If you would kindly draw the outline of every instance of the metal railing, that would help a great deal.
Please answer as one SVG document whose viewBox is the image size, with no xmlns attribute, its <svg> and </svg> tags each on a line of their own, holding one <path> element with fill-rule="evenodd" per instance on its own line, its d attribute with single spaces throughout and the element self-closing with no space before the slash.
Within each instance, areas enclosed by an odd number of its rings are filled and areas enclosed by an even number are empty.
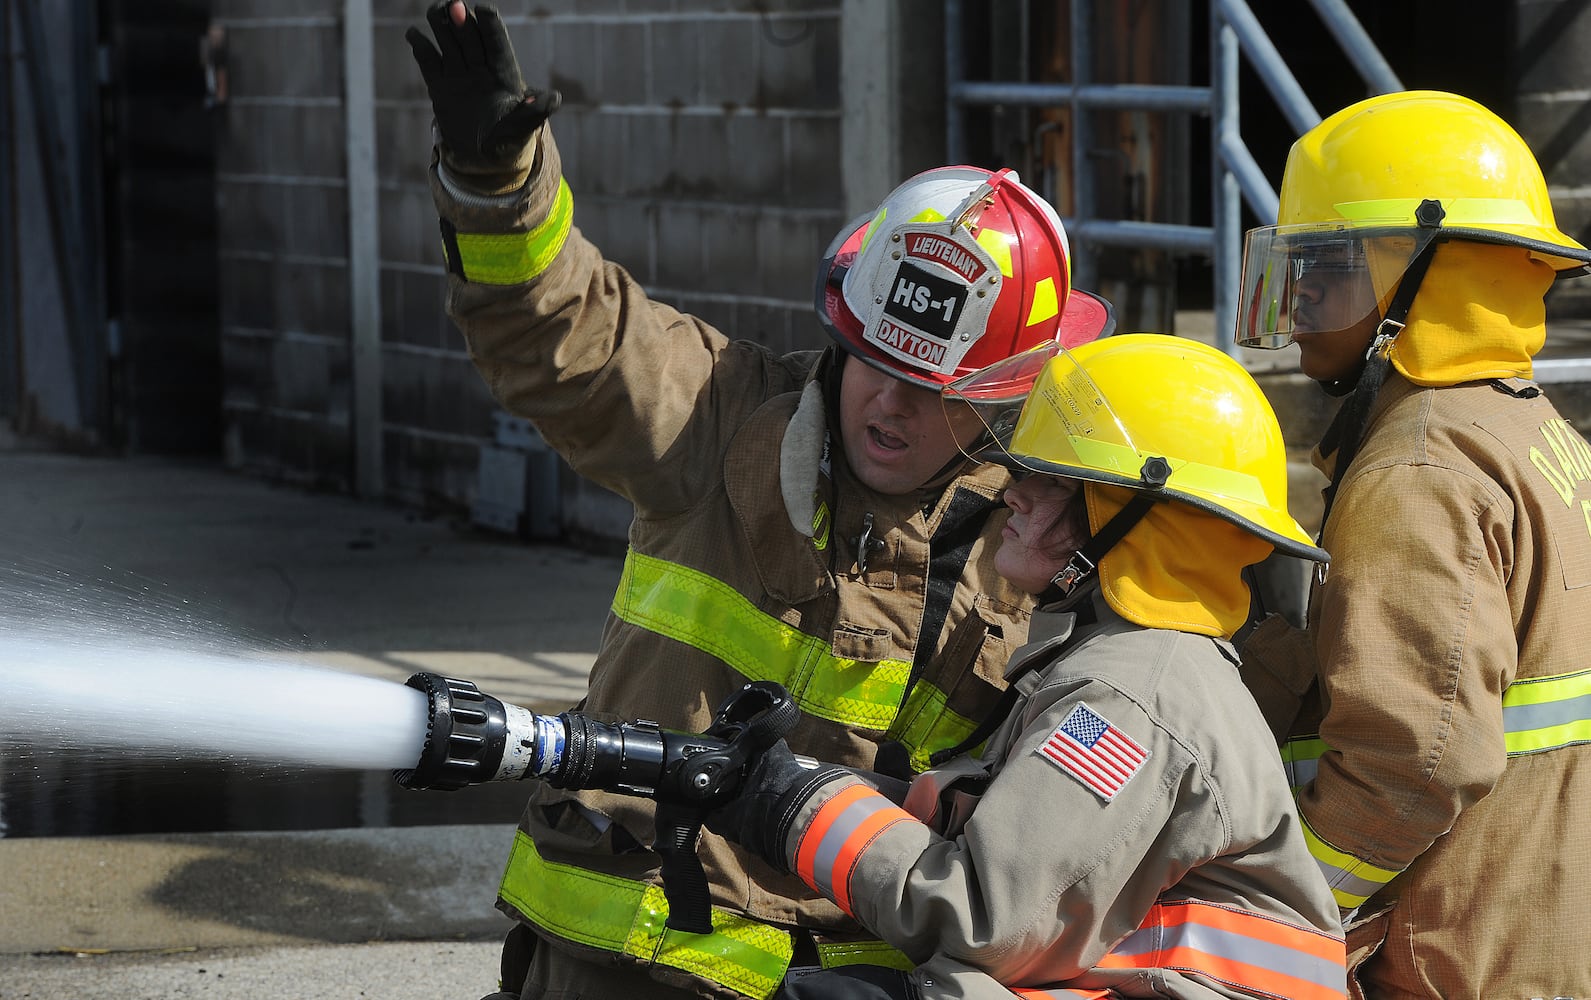
<svg viewBox="0 0 1591 1000">
<path fill-rule="evenodd" d="M 1094 83 L 1088 44 L 1093 34 L 1094 0 L 1072 0 L 1070 7 L 1071 83 L 989 82 L 965 80 L 965 58 L 960 30 L 963 2 L 946 0 L 947 150 L 952 163 L 966 158 L 965 117 L 968 108 L 978 106 L 1070 107 L 1072 128 L 1071 151 L 1074 216 L 1063 220 L 1073 245 L 1083 250 L 1074 261 L 1074 276 L 1080 286 L 1092 283 L 1088 246 L 1109 245 L 1159 249 L 1182 255 L 1208 255 L 1212 261 L 1214 330 L 1217 346 L 1235 351 L 1229 332 L 1234 329 L 1242 246 L 1241 207 L 1245 202 L 1259 219 L 1275 220 L 1279 197 L 1242 140 L 1238 86 L 1240 62 L 1246 57 L 1294 131 L 1300 135 L 1322 120 L 1245 0 L 1210 0 L 1209 32 L 1211 79 L 1209 86 Z M 1098 218 L 1089 155 L 1092 144 L 1087 109 L 1141 110 L 1206 116 L 1210 119 L 1212 160 L 1211 227 Z M 1308 0 L 1364 82 L 1377 94 L 1404 89 L 1344 0 Z"/>
</svg>

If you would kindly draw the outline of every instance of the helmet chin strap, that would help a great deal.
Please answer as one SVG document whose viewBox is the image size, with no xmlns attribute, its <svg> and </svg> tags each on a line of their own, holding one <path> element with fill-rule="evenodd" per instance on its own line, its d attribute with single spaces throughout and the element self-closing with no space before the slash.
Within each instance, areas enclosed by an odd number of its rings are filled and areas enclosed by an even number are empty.
<svg viewBox="0 0 1591 1000">
<path fill-rule="evenodd" d="M 1166 458 L 1156 456 L 1146 459 L 1140 473 L 1140 480 L 1145 489 L 1136 493 L 1102 528 L 1074 553 L 1066 565 L 1051 580 L 1049 585 L 1038 597 L 1039 606 L 1052 604 L 1071 596 L 1079 586 L 1094 574 L 1100 561 L 1149 511 L 1160 498 L 1159 492 L 1169 479 L 1171 470 Z"/>
<path fill-rule="evenodd" d="M 1433 238 L 1419 250 L 1411 261 L 1367 349 L 1358 377 L 1321 441 L 1322 454 L 1336 453 L 1332 477 L 1323 493 L 1324 505 L 1321 520 L 1321 537 L 1339 487 L 1362 442 L 1365 426 L 1390 364 L 1390 355 L 1396 339 L 1406 324 L 1407 317 L 1435 253 L 1439 241 Z M 1439 201 L 1427 199 L 1416 209 L 1416 219 L 1421 228 L 1438 228 L 1446 214 Z M 1347 379 L 1321 384 L 1330 395 L 1340 396 Z"/>
</svg>

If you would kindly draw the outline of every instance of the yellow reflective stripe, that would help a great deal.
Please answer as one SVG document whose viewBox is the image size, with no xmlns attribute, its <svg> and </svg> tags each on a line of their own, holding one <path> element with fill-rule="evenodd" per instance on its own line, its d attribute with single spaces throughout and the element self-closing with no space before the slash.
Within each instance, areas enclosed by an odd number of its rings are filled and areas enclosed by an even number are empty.
<svg viewBox="0 0 1591 1000">
<path fill-rule="evenodd" d="M 1591 669 L 1559 675 L 1517 680 L 1504 692 L 1502 701 L 1506 751 L 1510 755 L 1533 753 L 1591 741 Z M 1282 747 L 1282 756 L 1292 773 L 1293 766 L 1318 759 L 1330 747 L 1316 736 L 1291 740 Z"/>
<path fill-rule="evenodd" d="M 1539 226 L 1543 223 L 1525 202 L 1517 199 L 1461 198 L 1441 201 L 1445 214 L 1441 223 L 1443 227 L 1482 224 Z M 1352 222 L 1417 225 L 1416 212 L 1423 200 L 1419 199 L 1381 199 L 1336 204 L 1334 208 L 1343 218 Z"/>
<path fill-rule="evenodd" d="M 1399 871 L 1380 868 L 1335 848 L 1319 837 L 1301 814 L 1302 826 L 1308 848 L 1342 909 L 1354 909 L 1398 875 Z"/>
<path fill-rule="evenodd" d="M 1317 759 L 1325 753 L 1329 748 L 1328 744 L 1317 736 L 1290 739 L 1281 748 L 1283 760 L 1287 762 L 1292 762 Z"/>
<path fill-rule="evenodd" d="M 831 942 L 819 941 L 815 943 L 821 967 L 827 969 L 860 964 L 879 966 L 906 971 L 913 969 L 916 965 L 904 953 L 882 941 L 865 941 Z"/>
<path fill-rule="evenodd" d="M 912 767 L 919 772 L 929 769 L 931 754 L 938 750 L 957 745 L 973 733 L 976 724 L 948 708 L 944 692 L 930 684 L 918 683 L 913 688 L 903 709 L 888 734 L 907 748 Z"/>
<path fill-rule="evenodd" d="M 758 610 L 752 602 L 728 585 L 700 571 L 631 550 L 627 554 L 612 606 L 616 618 L 684 643 L 716 657 L 749 679 L 778 681 L 788 689 L 804 713 L 836 723 L 887 732 L 905 746 L 916 769 L 927 769 L 930 754 L 963 741 L 977 725 L 948 708 L 946 693 L 924 681 L 914 685 L 902 708 L 902 699 L 912 664 L 904 660 L 863 661 L 835 656 L 830 645 Z"/>
<path fill-rule="evenodd" d="M 1502 699 L 1506 749 L 1509 756 L 1550 750 L 1581 743 L 1591 743 L 1591 669 L 1554 676 L 1519 680 L 1508 687 Z M 1303 825 L 1309 849 L 1342 907 L 1355 908 L 1399 873 L 1375 866 L 1340 851 L 1320 839 L 1306 821 Z M 1312 764 L 1331 747 L 1323 740 L 1314 736 L 1288 740 L 1281 752 L 1295 792 L 1313 776 Z"/>
<path fill-rule="evenodd" d="M 831 526 L 831 517 L 827 503 L 820 500 L 815 509 L 812 525 L 812 537 L 815 550 L 822 551 L 826 549 L 829 542 Z"/>
<path fill-rule="evenodd" d="M 1204 494 L 1212 494 L 1261 506 L 1270 506 L 1259 478 L 1246 474 L 1164 455 L 1172 469 L 1167 488 Z M 1138 479 L 1147 456 L 1126 445 L 1072 435 L 1067 438 L 1078 457 L 1087 467 L 1115 472 L 1132 480 Z"/>
<path fill-rule="evenodd" d="M 782 980 L 794 954 L 790 934 L 768 925 L 714 906 L 711 914 L 713 933 L 704 936 L 669 930 L 665 925 L 668 909 L 661 888 L 543 859 L 528 834 L 518 830 L 498 894 L 538 925 L 572 941 L 682 970 L 757 998 L 771 998 Z"/>
<path fill-rule="evenodd" d="M 1035 284 L 1033 290 L 1033 303 L 1025 325 L 1030 326 L 1046 321 L 1059 313 L 1059 303 L 1054 278 L 1044 277 Z"/>
<path fill-rule="evenodd" d="M 1505 742 L 1508 754 L 1515 755 L 1543 751 L 1579 743 L 1591 742 L 1591 669 L 1555 676 L 1517 680 L 1504 692 L 1503 703 Z"/>
<path fill-rule="evenodd" d="M 858 256 L 865 250 L 887 216 L 887 204 L 880 206 L 874 217 L 868 224 L 863 234 L 863 238 L 858 250 Z"/>
<path fill-rule="evenodd" d="M 1318 760 L 1329 748 L 1325 741 L 1315 736 L 1291 739 L 1281 746 L 1281 755 L 1290 785 L 1296 797 L 1303 787 L 1310 783 L 1316 775 Z"/>
<path fill-rule="evenodd" d="M 612 610 L 622 620 L 679 641 L 717 657 L 749 679 L 778 681 L 791 691 L 803 711 L 827 720 L 878 730 L 886 730 L 895 717 L 911 669 L 908 661 L 887 659 L 873 663 L 834 656 L 825 643 L 761 612 L 745 597 L 725 583 L 699 571 L 631 550 L 627 555 Z"/>
<path fill-rule="evenodd" d="M 978 232 L 973 238 L 991 257 L 1002 276 L 1010 278 L 1014 275 L 1010 240 L 1005 234 L 993 229 L 986 228 Z M 1030 318 L 1029 325 L 1033 322 Z"/>
<path fill-rule="evenodd" d="M 537 277 L 547 268 L 563 247 L 572 226 L 572 195 L 566 182 L 560 178 L 558 191 L 548 217 L 529 231 L 510 233 L 457 233 L 456 238 L 461 266 L 466 280 L 480 284 L 503 285 L 519 284 Z"/>
</svg>

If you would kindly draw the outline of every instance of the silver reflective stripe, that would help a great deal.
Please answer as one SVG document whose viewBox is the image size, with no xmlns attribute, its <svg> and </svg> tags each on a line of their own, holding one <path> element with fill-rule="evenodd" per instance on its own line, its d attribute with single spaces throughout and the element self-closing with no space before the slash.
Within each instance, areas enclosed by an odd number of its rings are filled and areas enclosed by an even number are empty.
<svg viewBox="0 0 1591 1000">
<path fill-rule="evenodd" d="M 1281 746 L 1281 754 L 1291 788 L 1296 796 L 1302 788 L 1316 778 L 1319 758 L 1330 749 L 1318 735 L 1312 734 L 1292 737 Z"/>
<path fill-rule="evenodd" d="M 1130 934 L 1110 950 L 1112 954 L 1145 955 L 1182 948 L 1234 962 L 1239 962 L 1300 979 L 1324 988 L 1340 990 L 1343 982 L 1343 968 L 1340 963 L 1304 953 L 1295 948 L 1263 941 L 1244 934 L 1211 927 L 1191 922 L 1159 928 L 1141 929 Z M 1197 967 L 1175 961 L 1156 964 L 1163 968 Z"/>
<path fill-rule="evenodd" d="M 1566 725 L 1591 718 L 1591 693 L 1565 700 L 1519 705 L 1505 705 L 1503 711 L 1504 727 L 1507 732 L 1514 733 Z"/>
<path fill-rule="evenodd" d="M 1316 778 L 1318 771 L 1318 759 L 1313 758 L 1301 760 L 1284 762 L 1290 786 L 1296 793 Z"/>
<path fill-rule="evenodd" d="M 1350 873 L 1344 869 L 1321 859 L 1317 856 L 1316 863 L 1329 886 L 1336 892 L 1356 898 L 1361 902 L 1380 890 L 1385 885 L 1385 881 L 1369 880 Z"/>
<path fill-rule="evenodd" d="M 819 884 L 818 888 L 832 899 L 835 895 L 835 888 L 832 884 L 836 865 L 850 838 L 867 819 L 882 809 L 894 808 L 892 803 L 880 796 L 869 795 L 845 807 L 824 832 L 814 855 L 813 864 L 813 877 Z M 849 896 L 848 890 L 844 895 Z"/>
<path fill-rule="evenodd" d="M 1307 817 L 1300 813 L 1301 824 L 1308 849 L 1333 892 L 1341 909 L 1350 910 L 1363 904 L 1367 898 L 1397 876 L 1401 870 L 1383 868 L 1339 849 L 1322 839 L 1311 826 Z"/>
</svg>

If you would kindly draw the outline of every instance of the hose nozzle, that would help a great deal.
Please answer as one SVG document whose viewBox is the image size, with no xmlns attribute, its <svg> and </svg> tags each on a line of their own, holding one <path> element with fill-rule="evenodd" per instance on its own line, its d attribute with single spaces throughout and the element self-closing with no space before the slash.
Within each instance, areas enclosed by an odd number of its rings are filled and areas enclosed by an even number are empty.
<svg viewBox="0 0 1591 1000">
<path fill-rule="evenodd" d="M 487 781 L 506 780 L 557 769 L 561 762 L 564 728 L 560 717 L 540 716 L 481 692 L 474 683 L 429 672 L 413 674 L 405 683 L 427 696 L 427 733 L 419 760 L 413 768 L 393 772 L 398 783 L 406 788 L 452 790 Z"/>
<path fill-rule="evenodd" d="M 786 690 L 770 682 L 748 682 L 721 706 L 712 727 L 706 733 L 686 733 L 663 729 L 653 722 L 606 723 L 577 711 L 543 716 L 482 693 L 473 682 L 420 671 L 405 682 L 427 696 L 427 732 L 419 760 L 413 768 L 394 771 L 397 782 L 406 788 L 452 790 L 483 782 L 538 777 L 559 788 L 594 789 L 704 806 L 732 795 L 747 764 L 793 726 L 800 712 Z"/>
<path fill-rule="evenodd" d="M 735 795 L 751 763 L 797 723 L 800 711 L 786 689 L 774 682 L 748 682 L 724 701 L 705 733 L 681 733 L 648 721 L 606 723 L 578 711 L 543 717 L 484 694 L 472 683 L 422 671 L 405 683 L 425 693 L 428 701 L 427 736 L 415 768 L 395 771 L 395 779 L 406 788 L 450 790 L 481 782 L 535 776 L 558 788 L 593 789 L 651 798 L 656 802 L 657 838 L 652 848 L 659 854 L 668 914 L 666 926 L 701 935 L 712 931 L 710 890 L 694 845 L 707 810 L 723 805 Z"/>
</svg>

